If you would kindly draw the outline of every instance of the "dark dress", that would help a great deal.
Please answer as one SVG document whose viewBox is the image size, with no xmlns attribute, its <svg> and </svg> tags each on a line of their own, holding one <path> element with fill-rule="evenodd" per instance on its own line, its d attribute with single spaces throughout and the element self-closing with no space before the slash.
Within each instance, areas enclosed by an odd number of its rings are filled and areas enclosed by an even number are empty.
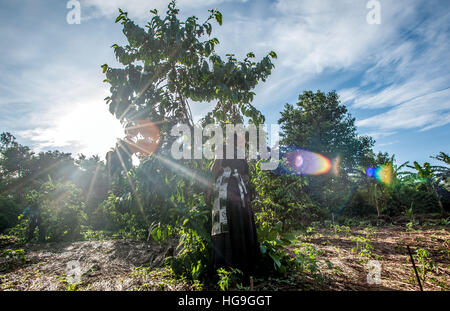
<svg viewBox="0 0 450 311">
<path fill-rule="evenodd" d="M 244 160 L 228 160 L 216 160 L 215 166 L 219 168 L 215 173 L 216 186 L 215 186 L 212 219 L 213 226 L 212 231 L 212 260 L 214 271 L 221 267 L 232 267 L 237 268 L 247 274 L 253 272 L 259 255 L 259 245 L 257 241 L 256 229 L 254 219 L 254 215 L 250 203 L 250 198 L 242 176 L 248 175 L 248 163 Z"/>
</svg>

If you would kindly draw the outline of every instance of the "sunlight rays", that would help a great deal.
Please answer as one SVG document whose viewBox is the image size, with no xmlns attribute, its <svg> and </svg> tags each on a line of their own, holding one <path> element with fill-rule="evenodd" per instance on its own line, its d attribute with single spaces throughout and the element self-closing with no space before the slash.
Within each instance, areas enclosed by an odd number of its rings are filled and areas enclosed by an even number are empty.
<svg viewBox="0 0 450 311">
<path fill-rule="evenodd" d="M 165 157 L 157 155 L 156 153 L 153 153 L 149 156 L 154 156 L 158 160 L 165 166 L 171 170 L 184 176 L 191 180 L 193 180 L 205 187 L 209 187 L 211 186 L 210 182 L 207 178 L 203 177 L 194 171 L 180 164 L 170 160 Z M 136 149 L 140 150 L 145 153 L 149 150 L 142 147 L 131 141 L 127 141 L 127 144 L 132 144 Z M 127 173 L 127 178 L 129 183 L 133 190 L 133 192 L 136 196 L 139 201 L 136 192 L 135 187 L 132 183 L 131 179 Z M 123 162 L 122 155 L 121 157 L 120 152 L 117 152 L 119 159 L 124 170 L 126 171 L 126 168 Z M 119 148 L 123 150 L 129 154 L 128 152 L 121 142 L 118 142 Z M 140 207 L 142 210 L 142 205 L 140 201 L 139 202 Z"/>
<path fill-rule="evenodd" d="M 173 171 L 175 171 L 189 178 L 190 179 L 197 181 L 199 183 L 204 186 L 209 187 L 209 182 L 207 178 L 202 177 L 198 174 L 192 170 L 187 168 L 186 167 L 168 159 L 160 156 L 156 154 L 154 154 L 155 158 L 157 158 L 160 162 Z"/>
<path fill-rule="evenodd" d="M 97 163 L 97 165 L 94 174 L 91 179 L 89 189 L 86 198 L 86 202 L 89 202 L 90 198 L 92 194 L 95 183 L 96 182 L 98 173 L 100 169 L 100 163 Z"/>
<path fill-rule="evenodd" d="M 36 173 L 14 185 L 10 188 L 6 188 L 4 192 L 9 191 L 14 192 L 20 188 L 22 188 L 26 186 L 31 182 L 41 176 L 45 173 L 48 172 L 57 166 L 61 164 L 61 163 L 62 162 L 58 161 L 40 170 Z"/>
<path fill-rule="evenodd" d="M 145 215 L 144 212 L 142 203 L 137 193 L 136 188 L 130 177 L 128 173 L 120 152 L 117 152 L 118 157 L 122 167 L 126 173 L 126 177 L 134 195 L 135 195 L 138 206 L 143 216 Z M 128 153 L 125 148 L 121 143 L 120 140 L 118 143 L 119 147 L 123 149 L 124 151 Z"/>
<path fill-rule="evenodd" d="M 136 102 L 148 89 L 155 82 L 151 77 L 146 83 L 139 93 L 136 94 L 136 96 L 130 103 L 124 111 L 118 118 L 119 121 L 122 122 L 124 121 L 125 117 L 130 110 Z M 162 67 L 158 67 L 156 72 L 152 75 L 155 76 L 159 76 L 162 70 Z M 185 102 L 185 103 L 190 114 L 191 121 L 193 121 L 192 116 L 191 109 L 189 105 L 189 103 Z M 175 55 L 179 50 L 179 47 L 178 49 L 174 49 L 171 53 L 169 57 L 174 57 Z M 157 88 L 161 82 L 165 81 L 167 80 L 161 80 L 157 82 L 156 83 Z M 116 115 L 118 106 L 116 106 L 114 113 L 114 115 Z"/>
</svg>

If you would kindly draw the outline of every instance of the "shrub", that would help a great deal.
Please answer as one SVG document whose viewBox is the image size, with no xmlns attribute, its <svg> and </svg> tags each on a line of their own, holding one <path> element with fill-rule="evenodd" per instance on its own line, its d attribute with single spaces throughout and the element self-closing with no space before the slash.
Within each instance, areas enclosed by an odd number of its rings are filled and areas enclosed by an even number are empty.
<svg viewBox="0 0 450 311">
<path fill-rule="evenodd" d="M 205 278 L 209 272 L 208 268 L 210 263 L 210 254 L 209 241 L 200 236 L 196 230 L 185 228 L 180 230 L 181 238 L 178 246 L 179 252 L 175 257 L 170 257 L 167 262 L 178 277 L 183 277 L 189 280 L 201 280 Z"/>
<path fill-rule="evenodd" d="M 258 238 L 260 245 L 260 249 L 262 257 L 261 262 L 260 271 L 266 273 L 272 272 L 279 273 L 285 273 L 289 264 L 289 257 L 284 246 L 291 245 L 293 238 L 290 236 L 282 233 L 282 223 L 278 222 L 274 227 L 264 223 L 258 230 Z"/>
<path fill-rule="evenodd" d="M 46 238 L 51 241 L 60 241 L 75 240 L 81 238 L 81 226 L 86 220 L 86 216 L 83 210 L 84 206 L 81 190 L 71 183 L 53 183 L 51 180 L 42 185 L 40 192 L 40 202 L 42 225 L 45 229 L 46 233 Z"/>
<path fill-rule="evenodd" d="M 218 285 L 221 290 L 225 291 L 229 290 L 230 286 L 232 286 L 241 280 L 243 276 L 243 272 L 241 270 L 233 268 L 219 268 L 217 272 L 219 277 Z"/>
<path fill-rule="evenodd" d="M 9 229 L 8 234 L 15 237 L 19 240 L 19 243 L 25 243 L 26 241 L 28 226 L 28 219 L 22 214 L 18 216 L 18 223 L 13 227 Z"/>
<path fill-rule="evenodd" d="M 12 199 L 11 198 L 0 195 L 0 233 L 4 232 L 7 229 L 12 227 L 17 224 L 18 220 L 18 216 L 20 215 L 21 211 L 21 207 Z"/>
<path fill-rule="evenodd" d="M 26 263 L 26 258 L 25 251 L 22 249 L 12 250 L 14 249 L 7 249 L 0 254 L 0 258 L 4 258 L 2 265 L 0 266 L 0 270 L 7 271 L 13 266 L 22 265 Z"/>
</svg>

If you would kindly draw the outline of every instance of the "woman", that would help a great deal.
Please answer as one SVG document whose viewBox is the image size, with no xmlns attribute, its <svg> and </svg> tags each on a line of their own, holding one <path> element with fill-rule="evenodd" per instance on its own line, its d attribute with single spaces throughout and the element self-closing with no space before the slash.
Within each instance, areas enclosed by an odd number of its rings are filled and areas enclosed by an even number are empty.
<svg viewBox="0 0 450 311">
<path fill-rule="evenodd" d="M 235 154 L 234 159 L 216 159 L 211 168 L 212 173 L 215 181 L 215 186 L 211 185 L 207 194 L 207 203 L 211 206 L 211 191 L 213 191 L 212 214 L 212 264 L 215 271 L 221 267 L 231 267 L 238 268 L 246 274 L 254 272 L 259 253 L 259 246 L 257 240 L 256 231 L 253 212 L 251 208 L 249 195 L 246 184 L 249 172 L 246 160 L 242 159 L 237 159 L 237 148 L 235 147 Z"/>
</svg>

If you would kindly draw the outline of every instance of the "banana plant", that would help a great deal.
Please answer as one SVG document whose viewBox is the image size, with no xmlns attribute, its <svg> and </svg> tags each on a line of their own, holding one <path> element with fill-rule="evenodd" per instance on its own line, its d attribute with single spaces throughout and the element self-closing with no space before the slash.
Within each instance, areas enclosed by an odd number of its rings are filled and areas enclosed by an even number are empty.
<svg viewBox="0 0 450 311">
<path fill-rule="evenodd" d="M 381 218 L 380 201 L 379 193 L 382 197 L 388 194 L 385 192 L 395 193 L 400 185 L 402 181 L 402 175 L 405 174 L 401 170 L 410 163 L 406 162 L 400 165 L 395 164 L 395 154 L 391 158 L 386 161 L 382 161 L 378 160 L 378 165 L 382 165 L 386 168 L 387 172 L 391 177 L 389 183 L 385 183 L 381 181 L 371 177 L 367 176 L 365 167 L 360 167 L 353 171 L 355 179 L 358 184 L 364 184 L 367 186 L 369 198 L 371 199 L 375 206 L 377 211 L 377 216 Z"/>
<path fill-rule="evenodd" d="M 407 166 L 417 171 L 413 173 L 415 177 L 427 187 L 428 191 L 434 194 L 438 203 L 442 217 L 445 213 L 442 201 L 441 196 L 438 191 L 439 187 L 441 187 L 441 183 L 443 182 L 443 176 L 441 172 L 437 167 L 430 165 L 430 163 L 426 162 L 421 166 L 416 160 L 413 166 Z"/>
</svg>

